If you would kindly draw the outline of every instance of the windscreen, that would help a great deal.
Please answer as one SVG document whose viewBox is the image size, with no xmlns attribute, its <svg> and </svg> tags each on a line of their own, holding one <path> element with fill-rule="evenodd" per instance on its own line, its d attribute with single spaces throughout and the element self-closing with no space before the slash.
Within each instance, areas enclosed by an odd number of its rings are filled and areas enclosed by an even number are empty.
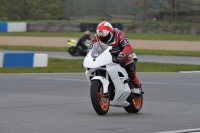
<svg viewBox="0 0 200 133">
<path fill-rule="evenodd" d="M 92 47 L 91 52 L 91 56 L 94 58 L 96 58 L 104 52 L 108 47 L 106 44 L 98 42 L 97 42 L 93 44 Z"/>
</svg>

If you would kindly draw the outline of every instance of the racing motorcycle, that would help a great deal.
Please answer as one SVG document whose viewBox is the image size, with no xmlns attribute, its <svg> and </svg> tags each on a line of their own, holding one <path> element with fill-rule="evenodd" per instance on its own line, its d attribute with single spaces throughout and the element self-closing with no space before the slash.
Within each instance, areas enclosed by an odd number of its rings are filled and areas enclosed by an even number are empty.
<svg viewBox="0 0 200 133">
<path fill-rule="evenodd" d="M 88 54 L 86 56 L 83 63 L 83 66 L 86 70 L 85 74 L 88 81 L 90 85 L 90 92 L 91 100 L 93 107 L 97 114 L 101 115 L 105 115 L 108 111 L 110 106 L 123 107 L 127 113 L 136 113 L 140 111 L 142 107 L 143 103 L 143 93 L 142 88 L 134 88 L 130 80 L 126 71 L 122 66 L 123 65 L 117 62 L 116 63 L 116 58 L 114 58 L 111 54 L 112 47 L 107 45 L 100 42 L 96 42 L 92 47 Z M 134 59 L 136 63 L 138 59 L 135 53 L 133 53 L 133 59 Z"/>
<path fill-rule="evenodd" d="M 79 46 L 77 46 L 77 41 L 73 39 L 71 39 L 67 41 L 70 46 L 68 50 L 69 54 L 73 56 L 85 56 L 88 51 L 89 50 L 84 50 Z M 86 41 L 85 44 L 88 48 L 90 45 L 89 41 Z"/>
</svg>

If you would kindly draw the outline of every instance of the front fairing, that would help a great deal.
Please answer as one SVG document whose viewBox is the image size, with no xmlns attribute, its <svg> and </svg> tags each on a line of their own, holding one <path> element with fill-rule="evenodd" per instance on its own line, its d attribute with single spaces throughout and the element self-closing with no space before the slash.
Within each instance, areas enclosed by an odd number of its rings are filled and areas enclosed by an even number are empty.
<svg viewBox="0 0 200 133">
<path fill-rule="evenodd" d="M 110 46 L 105 46 L 103 49 L 99 50 L 99 46 L 102 46 L 102 44 L 94 44 L 93 47 L 85 58 L 83 63 L 83 67 L 86 68 L 96 68 L 107 65 L 108 64 L 109 64 L 113 63 L 111 54 L 110 54 L 109 50 L 113 48 Z M 103 45 L 105 45 L 104 43 Z"/>
</svg>

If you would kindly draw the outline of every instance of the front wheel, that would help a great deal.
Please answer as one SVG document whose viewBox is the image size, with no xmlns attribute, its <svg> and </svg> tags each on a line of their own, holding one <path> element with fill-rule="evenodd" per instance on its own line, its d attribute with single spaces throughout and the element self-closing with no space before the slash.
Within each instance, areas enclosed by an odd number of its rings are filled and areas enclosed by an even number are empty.
<svg viewBox="0 0 200 133">
<path fill-rule="evenodd" d="M 142 107 L 143 103 L 143 95 L 139 96 L 136 94 L 131 93 L 129 97 L 128 96 L 127 101 L 131 104 L 128 106 L 123 108 L 129 113 L 136 113 L 140 111 Z"/>
<path fill-rule="evenodd" d="M 80 52 L 79 54 L 79 49 L 76 47 L 73 46 L 69 48 L 68 51 L 70 55 L 75 56 L 79 56 Z"/>
<path fill-rule="evenodd" d="M 103 86 L 100 80 L 93 80 L 91 84 L 91 88 L 90 92 L 91 96 L 91 100 L 93 107 L 97 114 L 101 115 L 105 115 L 108 112 L 110 103 L 110 99 L 105 97 L 104 98 L 103 90 Z"/>
</svg>

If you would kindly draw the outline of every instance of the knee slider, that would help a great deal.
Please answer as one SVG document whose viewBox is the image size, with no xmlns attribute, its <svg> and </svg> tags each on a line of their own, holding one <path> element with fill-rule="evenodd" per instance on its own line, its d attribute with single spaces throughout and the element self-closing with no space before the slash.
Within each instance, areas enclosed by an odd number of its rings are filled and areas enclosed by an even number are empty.
<svg viewBox="0 0 200 133">
<path fill-rule="evenodd" d="M 126 66 L 125 67 L 126 71 L 129 73 L 134 73 L 136 71 L 136 67 L 134 62 L 131 63 Z"/>
</svg>

